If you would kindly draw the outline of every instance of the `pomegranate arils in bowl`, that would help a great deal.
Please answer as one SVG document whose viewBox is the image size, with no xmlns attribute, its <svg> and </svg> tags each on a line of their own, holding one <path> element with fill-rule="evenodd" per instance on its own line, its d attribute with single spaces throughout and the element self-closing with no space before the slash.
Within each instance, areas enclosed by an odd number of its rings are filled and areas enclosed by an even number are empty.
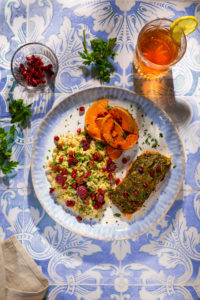
<svg viewBox="0 0 200 300">
<path fill-rule="evenodd" d="M 41 58 L 39 57 L 35 57 L 35 55 L 30 56 L 32 57 L 26 57 L 26 65 L 28 66 L 23 66 L 25 65 L 21 63 L 20 66 L 20 70 L 19 70 L 24 78 L 27 82 L 28 85 L 35 87 L 40 84 L 45 84 L 46 82 L 45 78 L 47 75 L 50 79 L 54 73 L 52 70 L 52 64 L 45 66 Z M 46 72 L 46 76 L 45 74 Z"/>
<path fill-rule="evenodd" d="M 27 88 L 32 90 L 37 89 L 41 89 L 51 83 L 56 76 L 58 71 L 58 61 L 56 56 L 52 50 L 48 47 L 40 43 L 29 43 L 24 45 L 17 49 L 12 58 L 11 63 L 11 70 L 14 77 L 17 82 Z"/>
</svg>

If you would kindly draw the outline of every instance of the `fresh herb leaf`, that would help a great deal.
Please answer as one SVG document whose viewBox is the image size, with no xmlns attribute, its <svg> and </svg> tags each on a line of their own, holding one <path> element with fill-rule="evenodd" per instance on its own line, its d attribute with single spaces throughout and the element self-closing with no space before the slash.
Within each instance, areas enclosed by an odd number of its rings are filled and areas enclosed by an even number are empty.
<svg viewBox="0 0 200 300">
<path fill-rule="evenodd" d="M 14 125 L 10 127 L 10 131 L 8 133 L 4 128 L 0 128 L 0 169 L 1 169 L 3 174 L 12 173 L 12 171 L 19 163 L 20 162 L 10 160 L 12 153 L 12 144 L 14 140 L 14 136 L 16 128 Z"/>
<path fill-rule="evenodd" d="M 114 216 L 119 217 L 121 217 L 121 214 L 117 213 L 115 213 Z"/>
<path fill-rule="evenodd" d="M 95 146 L 97 150 L 103 150 L 101 149 L 105 148 L 105 144 L 104 144 L 101 142 L 96 142 Z"/>
<path fill-rule="evenodd" d="M 9 105 L 9 110 L 11 117 L 11 123 L 18 123 L 19 127 L 20 125 L 24 125 L 27 119 L 28 118 L 32 116 L 32 114 L 29 108 L 30 108 L 32 104 L 27 105 L 27 106 L 23 104 L 23 100 L 21 99 L 16 99 L 18 100 L 13 100 Z"/>
<path fill-rule="evenodd" d="M 109 61 L 109 57 L 112 61 L 117 53 L 113 51 L 114 47 L 115 47 L 117 38 L 113 38 L 108 40 L 108 42 L 103 41 L 105 40 L 99 39 L 94 39 L 90 41 L 92 51 L 89 54 L 86 42 L 85 30 L 83 30 L 83 40 L 84 52 L 79 52 L 79 54 L 82 58 L 84 60 L 83 64 L 90 66 L 91 64 L 92 69 L 92 73 L 96 75 L 98 79 L 108 83 L 110 82 L 110 75 L 114 70 L 113 64 Z"/>
<path fill-rule="evenodd" d="M 158 135 L 162 138 L 163 137 L 163 133 L 161 133 Z"/>
</svg>

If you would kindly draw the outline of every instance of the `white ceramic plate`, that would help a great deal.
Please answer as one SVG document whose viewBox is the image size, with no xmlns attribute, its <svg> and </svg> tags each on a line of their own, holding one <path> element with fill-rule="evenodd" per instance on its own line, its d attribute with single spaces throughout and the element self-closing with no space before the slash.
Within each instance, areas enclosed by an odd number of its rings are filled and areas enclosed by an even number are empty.
<svg viewBox="0 0 200 300">
<path fill-rule="evenodd" d="M 58 223 L 68 229 L 79 234 L 92 238 L 107 240 L 120 240 L 138 236 L 146 232 L 161 220 L 172 205 L 181 187 L 184 175 L 185 167 L 184 152 L 180 138 L 176 129 L 166 114 L 162 111 L 150 101 L 134 93 L 124 89 L 112 87 L 96 87 L 80 91 L 67 97 L 50 111 L 43 120 L 38 129 L 36 134 L 32 151 L 31 171 L 34 188 L 37 196 L 41 204 L 48 214 Z M 86 109 L 94 102 L 102 98 L 107 98 L 110 105 L 119 105 L 129 110 L 137 121 L 139 128 L 140 137 L 137 145 L 123 154 L 131 160 L 134 159 L 145 150 L 158 151 L 163 154 L 171 156 L 173 166 L 164 180 L 158 187 L 145 203 L 144 207 L 133 215 L 129 222 L 124 218 L 115 217 L 114 214 L 119 211 L 114 206 L 112 209 L 108 208 L 103 219 L 99 222 L 90 222 L 86 220 L 80 223 L 74 216 L 64 210 L 63 207 L 56 202 L 49 193 L 49 189 L 50 185 L 46 177 L 44 166 L 47 160 L 46 157 L 51 155 L 49 151 L 54 147 L 53 137 L 68 130 L 74 133 L 78 127 L 84 128 L 84 120 L 85 116 L 80 116 L 78 110 L 79 106 L 85 106 Z M 121 157 L 117 162 L 119 173 L 126 167 L 121 162 Z M 158 142 L 158 146 L 152 149 L 155 140 L 151 140 L 155 138 Z M 148 139 L 148 133 L 152 136 Z"/>
</svg>

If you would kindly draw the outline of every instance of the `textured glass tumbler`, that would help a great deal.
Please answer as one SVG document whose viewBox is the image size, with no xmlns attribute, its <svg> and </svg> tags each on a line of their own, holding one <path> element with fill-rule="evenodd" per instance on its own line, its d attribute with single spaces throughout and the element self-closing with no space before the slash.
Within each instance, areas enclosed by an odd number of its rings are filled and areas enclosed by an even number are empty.
<svg viewBox="0 0 200 300">
<path fill-rule="evenodd" d="M 172 21 L 168 19 L 155 19 L 146 24 L 142 29 L 139 34 L 135 51 L 134 56 L 134 62 L 135 68 L 139 73 L 143 77 L 149 79 L 154 79 L 159 77 L 169 71 L 172 66 L 179 62 L 185 53 L 187 45 L 186 37 L 183 31 L 182 36 L 180 43 L 176 43 L 171 37 L 170 28 Z"/>
<path fill-rule="evenodd" d="M 28 43 L 24 45 L 17 49 L 12 58 L 11 63 L 11 71 L 16 81 L 21 85 L 30 90 L 36 90 L 45 88 L 48 85 L 53 82 L 57 74 L 58 70 L 58 60 L 56 56 L 52 50 L 48 47 L 40 43 Z M 34 87 L 34 86 L 29 85 L 23 76 L 21 71 L 20 68 L 20 64 L 22 64 L 26 65 L 26 57 L 32 57 L 30 56 L 35 55 L 35 57 L 40 57 L 45 66 L 51 64 L 52 66 L 51 70 L 53 71 L 53 74 L 50 79 L 49 77 L 45 75 L 45 83 L 41 83 Z"/>
</svg>

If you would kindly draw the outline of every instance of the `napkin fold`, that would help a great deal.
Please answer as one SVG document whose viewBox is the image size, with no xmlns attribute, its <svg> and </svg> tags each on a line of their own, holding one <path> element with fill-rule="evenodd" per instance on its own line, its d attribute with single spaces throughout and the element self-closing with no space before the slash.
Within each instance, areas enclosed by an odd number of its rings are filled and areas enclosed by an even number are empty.
<svg viewBox="0 0 200 300">
<path fill-rule="evenodd" d="M 49 282 L 47 278 L 43 274 L 40 269 L 26 251 L 21 244 L 17 239 L 15 235 L 0 243 L 0 300 L 30 300 L 28 299 L 37 300 L 42 300 L 46 294 Z"/>
</svg>

